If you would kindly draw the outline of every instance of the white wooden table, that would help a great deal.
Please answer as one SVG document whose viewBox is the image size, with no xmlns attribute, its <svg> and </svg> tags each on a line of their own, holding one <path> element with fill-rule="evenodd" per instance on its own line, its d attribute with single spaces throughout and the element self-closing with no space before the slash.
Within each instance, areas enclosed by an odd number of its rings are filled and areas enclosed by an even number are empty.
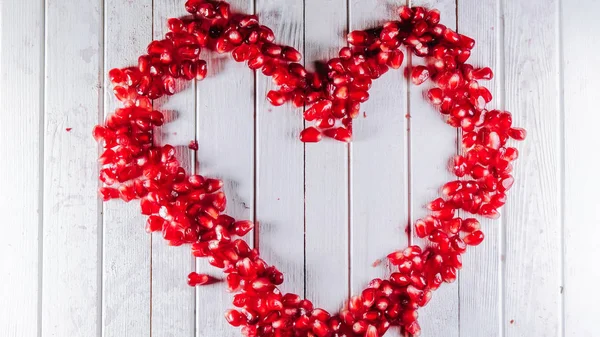
<svg viewBox="0 0 600 337">
<path fill-rule="evenodd" d="M 164 36 L 166 18 L 185 14 L 182 0 L 0 0 L 0 235 L 0 335 L 9 337 L 172 336 L 220 337 L 241 336 L 221 316 L 231 301 L 220 283 L 195 289 L 184 284 L 187 273 L 195 268 L 219 277 L 219 271 L 191 257 L 188 248 L 167 247 L 159 234 L 147 235 L 137 205 L 118 202 L 101 203 L 96 195 L 98 146 L 91 137 L 91 128 L 116 107 L 106 76 L 108 69 L 133 64 L 151 39 Z M 425 336 L 573 336 L 597 336 L 598 303 L 600 299 L 597 238 L 600 234 L 598 147 L 600 68 L 598 43 L 600 0 L 414 0 L 412 4 L 440 8 L 444 23 L 478 40 L 472 63 L 492 66 L 497 76 L 491 86 L 497 107 L 514 112 L 514 122 L 530 132 L 516 166 L 516 181 L 500 220 L 484 222 L 486 241 L 465 256 L 463 268 L 456 283 L 444 286 L 420 315 Z M 456 134 L 422 98 L 423 87 L 409 86 L 401 71 L 391 72 L 375 83 L 363 117 L 355 121 L 355 139 L 351 146 L 329 141 L 305 145 L 296 139 L 304 124 L 299 111 L 289 106 L 271 107 L 264 98 L 271 81 L 224 57 L 209 56 L 210 77 L 157 104 L 172 112 L 174 120 L 161 130 L 161 141 L 184 147 L 194 138 L 201 144 L 196 156 L 187 151 L 189 168 L 225 179 L 229 215 L 259 221 L 254 241 L 268 262 L 278 265 L 286 277 L 285 290 L 301 293 L 327 309 L 336 310 L 371 278 L 387 274 L 386 263 L 373 267 L 375 261 L 415 240 L 404 232 L 408 224 L 426 213 L 422 206 L 436 195 L 441 184 L 451 178 L 445 163 L 457 151 Z M 278 40 L 304 51 L 306 64 L 331 57 L 344 43 L 344 31 L 372 26 L 394 16 L 399 0 L 233 0 L 236 10 L 258 13 L 262 22 L 274 28 Z"/>
</svg>

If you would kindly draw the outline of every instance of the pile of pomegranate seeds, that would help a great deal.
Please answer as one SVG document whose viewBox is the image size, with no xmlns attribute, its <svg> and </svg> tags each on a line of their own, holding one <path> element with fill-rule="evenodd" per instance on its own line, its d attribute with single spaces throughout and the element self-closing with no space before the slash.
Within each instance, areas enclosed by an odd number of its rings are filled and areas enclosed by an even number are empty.
<svg viewBox="0 0 600 337">
<path fill-rule="evenodd" d="M 147 232 L 160 231 L 170 245 L 191 244 L 193 256 L 207 258 L 210 264 L 224 270 L 228 291 L 236 293 L 232 304 L 237 308 L 226 311 L 225 317 L 232 326 L 241 326 L 244 336 L 283 336 L 322 337 L 345 336 L 381 337 L 392 326 L 399 326 L 407 333 L 417 336 L 420 332 L 417 309 L 429 303 L 433 293 L 442 283 L 455 281 L 466 247 L 480 244 L 485 237 L 476 218 L 458 218 L 458 210 L 491 218 L 499 217 L 498 209 L 506 203 L 506 192 L 513 185 L 512 163 L 519 155 L 515 148 L 506 146 L 508 139 L 524 140 L 525 130 L 513 126 L 510 112 L 485 109 L 493 95 L 478 81 L 491 79 L 493 75 L 490 68 L 476 68 L 466 63 L 475 41 L 440 24 L 440 11 L 416 7 L 399 9 L 397 19 L 375 29 L 351 32 L 347 37 L 351 47 L 342 48 L 338 57 L 327 61 L 327 71 L 320 73 L 309 73 L 299 62 L 302 56 L 293 47 L 275 44 L 273 30 L 259 24 L 257 16 L 231 13 L 228 3 L 222 1 L 188 0 L 185 6 L 192 18 L 168 20 L 169 31 L 163 40 L 153 41 L 134 67 L 110 70 L 109 75 L 116 97 L 125 104 L 108 117 L 104 125 L 94 127 L 93 136 L 105 145 L 100 160 L 100 180 L 106 185 L 99 190 L 103 199 L 140 200 L 141 212 L 148 216 L 146 227 Z M 282 273 L 262 260 L 258 252 L 240 238 L 253 229 L 250 221 L 238 221 L 224 213 L 226 200 L 221 181 L 187 173 L 176 158 L 174 146 L 153 144 L 153 130 L 164 123 L 164 113 L 152 109 L 151 100 L 175 93 L 175 79 L 201 80 L 207 75 L 207 63 L 200 59 L 202 49 L 231 54 L 237 62 L 247 62 L 249 68 L 272 78 L 278 89 L 269 92 L 266 98 L 275 106 L 290 101 L 297 107 L 306 106 L 304 118 L 315 123 L 300 133 L 303 142 L 319 142 L 324 136 L 348 143 L 352 135 L 352 120 L 358 116 L 361 104 L 367 100 L 372 82 L 390 69 L 398 69 L 403 61 L 402 45 L 427 60 L 427 66 L 414 67 L 410 76 L 415 85 L 431 79 L 436 86 L 427 92 L 428 99 L 446 116 L 448 124 L 462 129 L 463 155 L 454 157 L 452 171 L 461 179 L 444 184 L 443 197 L 432 201 L 428 206 L 432 213 L 414 224 L 417 235 L 432 242 L 425 250 L 415 245 L 389 254 L 388 261 L 397 268 L 388 279 L 373 279 L 362 293 L 351 298 L 339 313 L 333 314 L 313 306 L 311 302 L 295 294 L 284 294 L 277 287 L 283 283 Z M 192 286 L 210 283 L 208 275 L 191 273 L 187 281 Z M 195 150 L 199 146 L 193 140 L 188 147 Z"/>
</svg>

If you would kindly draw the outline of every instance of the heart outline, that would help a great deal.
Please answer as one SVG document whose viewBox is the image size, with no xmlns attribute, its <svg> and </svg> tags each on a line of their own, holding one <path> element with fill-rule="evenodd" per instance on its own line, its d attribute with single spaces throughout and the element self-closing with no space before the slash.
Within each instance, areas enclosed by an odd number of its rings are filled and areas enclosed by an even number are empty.
<svg viewBox="0 0 600 337">
<path fill-rule="evenodd" d="M 121 70 L 115 68 L 108 73 L 113 84 L 117 84 L 114 90 L 117 97 L 125 103 L 125 107 L 107 118 L 106 125 L 94 128 L 94 135 L 97 140 L 105 142 L 105 150 L 100 159 L 100 164 L 107 170 L 101 170 L 100 180 L 109 186 L 119 182 L 118 188 L 103 187 L 99 190 L 104 199 L 120 198 L 126 201 L 141 199 L 142 213 L 150 215 L 147 227 L 148 231 L 161 230 L 171 245 L 179 245 L 185 242 L 191 243 L 194 255 L 208 257 L 210 263 L 229 272 L 228 279 L 233 274 L 237 274 L 242 281 L 249 290 L 244 292 L 261 292 L 266 289 L 275 293 L 276 285 L 281 284 L 283 276 L 260 259 L 257 251 L 249 249 L 243 240 L 231 241 L 230 235 L 233 233 L 243 237 L 253 226 L 248 222 L 236 220 L 220 213 L 225 209 L 225 195 L 219 191 L 222 182 L 201 177 L 196 175 L 188 176 L 180 166 L 175 156 L 175 149 L 168 144 L 160 147 L 152 145 L 152 127 L 159 127 L 164 122 L 162 113 L 150 110 L 151 106 L 149 99 L 161 97 L 157 92 L 174 94 L 174 79 L 165 82 L 165 76 L 156 74 L 145 90 L 139 89 L 145 79 L 136 79 L 132 67 Z M 425 276 L 426 271 L 406 267 L 409 263 L 414 266 L 420 258 L 424 269 L 435 263 L 435 258 L 450 248 L 456 252 L 460 251 L 458 259 L 463 252 L 463 247 L 450 247 L 456 240 L 452 242 L 442 240 L 444 231 L 455 234 L 462 229 L 463 224 L 456 228 L 454 209 L 473 210 L 472 206 L 463 205 L 455 208 L 444 207 L 448 203 L 453 202 L 454 196 L 465 191 L 472 192 L 478 191 L 477 183 L 488 184 L 487 180 L 481 180 L 496 173 L 489 172 L 478 181 L 468 182 L 457 180 L 445 185 L 442 189 L 448 199 L 438 198 L 428 205 L 435 217 L 428 217 L 415 223 L 415 227 L 418 236 L 427 237 L 438 245 L 422 251 L 418 246 L 411 246 L 404 250 L 390 253 L 388 257 L 389 261 L 398 268 L 400 275 L 394 279 L 393 273 L 389 280 L 374 279 L 363 293 L 350 299 L 346 308 L 337 316 L 331 318 L 324 314 L 322 309 L 312 309 L 312 302 L 291 296 L 299 302 L 294 305 L 306 311 L 310 311 L 312 316 L 318 318 L 309 320 L 313 334 L 326 336 L 334 334 L 358 335 L 371 337 L 383 335 L 390 325 L 402 325 L 392 323 L 393 317 L 385 324 L 378 326 L 371 324 L 355 329 L 355 324 L 349 331 L 348 315 L 356 319 L 353 307 L 361 314 L 360 306 L 370 308 L 374 303 L 367 306 L 363 302 L 370 297 L 376 288 L 381 294 L 393 284 L 397 286 L 407 281 L 400 279 L 403 270 L 411 275 L 415 270 Z M 489 128 L 485 133 L 478 132 L 473 143 L 484 148 L 505 151 L 500 155 L 496 153 L 497 161 L 504 160 L 508 166 L 516 157 L 516 152 L 506 153 L 508 148 L 503 147 L 509 137 L 521 140 L 525 138 L 525 131 L 518 128 L 512 128 L 510 124 L 505 128 L 507 113 L 494 110 L 486 111 L 479 131 Z M 188 27 L 196 22 L 204 24 L 208 21 L 213 25 L 220 20 L 232 20 L 240 28 L 258 25 L 258 19 L 254 16 L 237 16 L 230 13 L 225 2 L 216 3 L 200 0 L 191 0 L 186 3 L 186 9 L 196 15 L 195 19 L 187 23 Z M 428 11 L 420 7 L 409 8 L 403 7 L 399 10 L 400 22 L 397 26 L 409 27 L 412 34 L 418 27 L 418 23 L 430 20 L 432 33 L 435 34 L 435 29 L 442 29 L 439 24 L 439 13 L 435 10 Z M 363 49 L 364 55 L 373 56 L 368 42 L 373 32 L 379 33 L 379 52 L 391 53 L 396 50 L 383 50 L 385 30 L 389 26 L 385 26 L 380 30 L 357 31 L 349 33 L 349 42 L 357 47 L 350 52 L 352 59 L 358 54 L 357 50 Z M 338 95 L 337 91 L 311 102 L 305 96 L 301 105 L 309 104 L 304 114 L 306 120 L 310 121 L 313 115 L 320 115 L 333 110 L 334 103 L 333 98 L 350 97 L 356 92 L 342 93 Z M 339 117 L 332 114 L 343 126 L 323 128 L 322 134 L 341 141 L 350 141 L 351 133 L 351 120 L 357 115 L 351 111 Z M 191 206 L 197 206 L 195 212 L 203 212 L 202 218 L 186 208 L 184 213 L 178 212 L 176 202 L 156 208 L 166 197 L 160 194 L 160 188 L 152 185 L 154 181 L 158 186 L 162 183 L 178 196 L 186 196 Z M 438 289 L 431 286 L 428 279 L 422 289 L 416 285 L 423 282 L 416 277 L 404 287 L 404 294 L 420 306 L 425 305 L 431 297 L 431 289 Z M 445 27 L 439 32 L 437 44 L 442 46 L 452 43 L 468 47 L 459 52 L 470 54 L 474 41 Z M 179 63 L 181 76 L 194 77 L 201 79 L 206 76 L 206 63 L 200 59 L 200 50 L 196 53 L 193 49 L 188 51 L 194 58 L 194 63 Z M 261 47 L 261 52 L 272 56 L 283 55 L 289 61 L 299 60 L 295 50 L 290 47 L 280 46 L 270 43 L 270 33 L 266 31 L 267 37 Z M 207 38 L 209 49 L 215 49 L 219 52 L 231 51 L 236 61 L 246 61 L 247 57 L 241 54 L 252 52 L 244 49 L 245 42 L 230 50 L 217 37 Z M 430 55 L 436 50 L 429 51 L 429 47 L 434 47 L 409 34 L 402 40 L 417 56 Z M 464 82 L 454 78 L 455 74 L 440 73 L 434 80 L 443 90 L 460 88 L 453 88 L 455 82 Z M 473 130 L 477 121 L 470 121 L 472 125 L 465 125 L 464 119 L 451 118 L 464 112 L 445 111 L 450 114 L 449 124 L 461 127 L 467 134 Z M 290 92 L 270 91 L 267 98 L 275 105 L 281 105 L 287 100 L 295 101 L 295 97 L 280 98 Z M 268 317 L 256 312 L 255 316 L 246 312 L 247 317 L 245 331 L 246 335 L 254 335 L 253 330 L 260 322 L 250 323 L 255 319 Z M 511 176 L 500 176 L 495 188 L 503 192 L 510 188 L 514 180 Z M 161 62 L 168 64 L 164 59 L 173 55 L 164 56 L 160 43 L 167 40 L 152 42 L 149 47 L 149 54 L 155 54 L 158 49 Z M 477 230 L 473 230 L 471 234 L 465 236 L 462 244 L 467 243 L 479 244 L 483 238 L 483 234 Z M 480 107 L 482 98 L 487 104 L 491 99 L 489 92 L 477 87 L 481 94 L 471 101 L 473 107 Z M 221 242 L 233 247 L 224 248 L 228 254 L 238 254 L 239 259 L 245 253 L 245 259 L 228 260 L 228 265 L 218 254 L 223 255 Z M 485 79 L 492 76 L 487 74 L 489 67 L 480 69 L 461 69 L 464 76 L 470 71 L 473 75 Z M 485 169 L 489 171 L 507 169 L 500 166 L 506 164 L 495 162 L 485 167 L 481 161 L 476 164 L 478 172 Z M 406 331 L 415 334 L 420 330 L 416 318 L 408 317 L 409 323 L 403 325 Z M 464 162 L 470 159 L 466 156 L 457 156 L 454 160 L 454 171 L 460 176 Z M 328 63 L 331 69 L 343 73 L 349 66 L 343 65 L 345 58 L 341 57 L 333 64 Z M 498 215 L 496 208 L 482 207 L 477 210 L 480 215 L 494 217 Z M 152 67 L 152 59 L 147 55 L 141 57 L 138 66 L 140 72 L 144 74 L 143 66 Z M 176 30 L 183 31 L 184 22 L 178 19 L 170 19 L 169 24 L 172 32 Z M 401 53 L 391 54 L 395 61 L 384 60 L 383 65 L 398 68 L 402 62 L 397 60 Z M 192 226 L 191 222 L 197 222 L 197 227 L 208 229 L 203 234 L 205 238 L 189 231 Z M 383 71 L 383 66 L 378 68 L 381 64 L 371 65 L 369 70 L 378 77 L 387 70 Z M 368 90 L 359 90 L 360 92 L 351 103 L 368 99 Z M 242 273 L 261 268 L 260 278 L 254 279 Z M 428 92 L 429 99 L 435 103 L 439 95 L 438 88 L 434 88 Z M 240 312 L 229 310 L 227 316 L 231 324 L 237 322 L 235 315 Z M 397 314 L 417 316 L 408 306 Z M 263 65 L 263 73 L 277 77 L 276 69 L 266 69 Z M 335 332 L 331 323 L 337 319 L 339 331 Z M 158 89 L 155 80 L 160 77 L 163 88 Z M 474 178 L 480 174 L 471 169 L 470 173 Z M 145 145 L 138 149 L 129 149 L 137 146 L 136 142 Z M 443 113 L 445 101 L 440 101 L 440 109 Z M 422 72 L 431 70 L 415 67 L 413 75 L 417 69 Z M 334 77 L 327 75 L 331 83 L 336 83 Z M 344 48 L 340 54 L 347 54 L 350 49 Z M 132 93 L 132 89 L 137 89 L 144 94 Z M 463 145 L 472 140 L 463 137 Z M 310 131 L 319 129 L 309 127 L 302 132 Z M 278 299 L 284 306 L 285 296 Z M 458 53 L 457 59 L 468 55 Z M 259 335 L 269 335 L 268 331 L 263 331 Z M 313 89 L 307 96 L 319 91 Z M 379 53 L 375 58 L 386 57 Z M 320 104 L 324 107 L 320 109 L 314 107 Z M 135 158 L 128 151 L 140 156 Z M 129 129 L 119 134 L 124 127 Z M 303 72 L 301 68 L 297 67 L 296 71 Z M 369 62 L 374 58 L 365 57 Z M 429 19 L 437 14 L 437 19 Z M 469 90 L 474 85 L 470 81 Z M 313 79 L 323 75 L 316 74 Z M 289 74 L 294 71 L 289 67 Z M 152 68 L 147 71 L 152 75 Z M 197 191 L 198 196 L 191 196 Z M 414 19 L 423 15 L 422 19 Z M 443 250 L 444 244 L 449 246 Z M 198 276 L 191 273 L 192 278 Z M 451 106 L 448 110 L 458 107 Z M 299 328 L 295 331 L 305 331 Z M 415 25 L 406 25 L 407 22 Z M 121 171 L 110 172 L 117 169 Z M 177 52 L 182 53 L 179 48 Z"/>
</svg>

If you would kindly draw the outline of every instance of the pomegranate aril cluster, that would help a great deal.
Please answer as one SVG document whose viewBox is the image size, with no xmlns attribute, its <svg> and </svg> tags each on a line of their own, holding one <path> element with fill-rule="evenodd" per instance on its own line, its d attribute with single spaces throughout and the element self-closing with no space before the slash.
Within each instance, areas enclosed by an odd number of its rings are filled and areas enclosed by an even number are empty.
<svg viewBox="0 0 600 337">
<path fill-rule="evenodd" d="M 348 34 L 349 47 L 341 48 L 338 57 L 329 60 L 320 72 L 309 73 L 300 62 L 301 54 L 292 47 L 276 44 L 272 30 L 260 24 L 256 16 L 232 13 L 228 3 L 221 1 L 190 0 L 184 5 L 191 17 L 168 19 L 169 30 L 164 39 L 151 42 L 145 55 L 139 57 L 137 66 L 110 70 L 109 75 L 116 96 L 124 105 L 108 117 L 103 125 L 94 127 L 93 136 L 105 147 L 99 161 L 102 199 L 139 200 L 142 213 L 148 216 L 146 227 L 147 232 L 160 232 L 169 245 L 190 244 L 193 256 L 204 258 L 225 273 L 227 289 L 234 294 L 233 307 L 225 313 L 226 320 L 248 337 L 329 337 L 340 336 L 381 337 L 391 326 L 400 326 L 406 332 L 415 336 L 420 334 L 417 310 L 429 302 L 433 293 L 441 284 L 455 281 L 467 247 L 479 245 L 485 239 L 478 219 L 458 217 L 458 210 L 496 219 L 514 180 L 512 162 L 518 158 L 518 150 L 506 145 L 509 139 L 524 140 L 525 130 L 513 126 L 510 112 L 486 109 L 493 95 L 479 82 L 493 78 L 492 69 L 474 67 L 466 63 L 475 41 L 440 24 L 440 11 L 416 7 L 399 9 L 397 18 L 380 27 Z M 445 117 L 448 124 L 462 130 L 462 153 L 451 160 L 451 170 L 459 179 L 443 185 L 441 197 L 429 203 L 430 215 L 414 223 L 416 235 L 429 241 L 427 249 L 414 246 L 388 254 L 388 260 L 395 269 L 388 279 L 373 279 L 361 294 L 351 297 L 339 313 L 331 314 L 296 294 L 284 293 L 277 287 L 283 283 L 283 274 L 263 260 L 256 249 L 252 249 L 242 237 L 252 230 L 253 222 L 237 220 L 225 214 L 226 200 L 221 181 L 187 173 L 179 164 L 174 146 L 154 144 L 154 129 L 164 124 L 164 113 L 152 109 L 152 100 L 176 93 L 177 80 L 202 80 L 207 75 L 207 63 L 199 57 L 202 50 L 230 53 L 235 61 L 246 62 L 249 68 L 272 78 L 277 89 L 269 92 L 266 98 L 276 107 L 290 101 L 297 107 L 305 107 L 304 119 L 313 123 L 300 133 L 302 142 L 319 142 L 324 136 L 348 143 L 352 137 L 352 121 L 359 115 L 361 104 L 368 100 L 372 82 L 391 69 L 399 69 L 404 59 L 403 47 L 427 61 L 411 69 L 410 78 L 417 86 L 431 79 L 433 86 L 426 95 Z M 215 280 L 208 275 L 193 272 L 188 275 L 189 286 L 204 286 Z M 198 150 L 198 142 L 191 141 L 188 148 Z"/>
</svg>

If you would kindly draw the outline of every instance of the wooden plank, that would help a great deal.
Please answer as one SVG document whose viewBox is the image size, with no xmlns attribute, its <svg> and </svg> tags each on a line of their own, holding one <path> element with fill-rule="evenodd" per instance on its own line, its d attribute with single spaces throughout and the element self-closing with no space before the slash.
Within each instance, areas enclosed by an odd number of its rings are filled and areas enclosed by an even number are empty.
<svg viewBox="0 0 600 337">
<path fill-rule="evenodd" d="M 305 144 L 305 212 L 306 258 L 305 262 L 306 278 L 306 296 L 318 306 L 332 312 L 338 312 L 348 295 L 348 210 L 349 206 L 348 155 L 348 144 L 326 139 L 317 144 Z M 326 61 L 337 56 L 340 48 L 346 45 L 345 36 L 347 29 L 347 11 L 346 0 L 323 1 L 319 0 L 305 1 L 305 38 L 306 52 L 304 61 L 309 70 L 315 71 L 315 61 Z"/>
<path fill-rule="evenodd" d="M 304 295 L 304 145 L 297 139 L 303 127 L 303 120 L 300 112 L 289 103 L 279 107 L 272 107 L 265 97 L 269 90 L 274 89 L 271 79 L 257 72 L 256 109 L 256 161 L 257 165 L 256 200 L 256 219 L 258 223 L 257 239 L 261 254 L 268 263 L 273 264 L 285 275 L 285 282 L 282 286 L 283 291 Z M 273 29 L 277 42 L 295 47 L 298 51 L 303 51 L 303 3 L 295 0 L 256 0 L 256 12 L 259 16 L 261 23 Z"/>
<path fill-rule="evenodd" d="M 180 336 L 195 336 L 195 290 L 186 284 L 187 275 L 195 268 L 194 258 L 191 254 L 189 245 L 174 247 L 168 246 L 161 233 L 153 233 L 152 238 L 152 262 L 151 285 L 152 292 L 151 315 L 151 333 L 153 337 Z M 166 112 L 166 123 L 160 129 L 156 136 L 156 144 L 172 144 L 176 149 L 178 158 L 188 173 L 192 171 L 194 152 L 188 148 L 189 142 L 195 138 L 195 83 L 187 81 L 178 81 L 176 95 L 159 99 L 154 101 L 154 108 Z M 179 17 L 187 14 L 180 1 L 166 0 L 153 0 L 153 39 L 162 39 L 167 31 L 167 19 L 173 17 Z"/>
<path fill-rule="evenodd" d="M 41 336 L 101 336 L 101 299 L 102 233 L 101 205 L 97 196 L 98 178 L 97 162 L 98 146 L 90 135 L 92 126 L 98 123 L 103 114 L 102 80 L 103 76 L 103 12 L 102 1 L 72 2 L 45 2 L 46 26 L 45 109 L 44 140 L 43 234 L 42 317 Z"/>
<path fill-rule="evenodd" d="M 363 114 L 354 121 L 354 140 L 351 147 L 351 225 L 350 239 L 351 243 L 351 272 L 350 279 L 352 295 L 359 293 L 372 278 L 390 276 L 390 267 L 386 262 L 376 265 L 378 260 L 386 261 L 385 256 L 392 251 L 405 248 L 410 242 L 405 230 L 409 221 L 407 127 L 407 86 L 401 70 L 395 71 L 391 70 L 373 83 L 370 100 L 362 106 Z M 361 1 L 355 0 L 350 2 L 350 30 L 365 29 L 379 25 L 397 16 L 398 3 L 393 1 Z M 385 335 L 400 336 L 399 330 L 392 329 Z"/>
<path fill-rule="evenodd" d="M 563 336 L 592 336 L 598 334 L 595 322 L 597 310 L 590 309 L 585 303 L 598 303 L 600 299 L 596 280 L 600 279 L 600 271 L 594 266 L 590 265 L 590 257 L 597 256 L 596 239 L 600 234 L 600 212 L 596 195 L 600 187 L 600 179 L 595 168 L 600 165 L 600 161 L 594 148 L 598 144 L 596 127 L 600 122 L 600 117 L 595 109 L 600 82 L 598 76 L 600 69 L 596 56 L 600 50 L 597 44 L 590 44 L 590 33 L 599 31 L 600 25 L 596 17 L 600 7 L 600 1 L 586 0 L 575 3 L 563 2 L 561 15 L 562 29 L 562 68 L 564 91 L 564 105 L 561 119 L 564 124 L 564 153 L 563 157 L 564 197 L 564 325 Z M 583 45 L 587 49 L 584 53 L 578 52 Z"/>
<path fill-rule="evenodd" d="M 439 196 L 440 187 L 447 182 L 457 178 L 448 171 L 447 163 L 457 152 L 456 140 L 457 136 L 457 130 L 446 124 L 441 114 L 424 98 L 424 94 L 431 86 L 431 81 L 419 86 L 414 86 L 411 81 L 409 89 L 410 132 L 411 152 L 411 167 L 412 219 L 416 220 L 425 216 L 430 212 L 424 206 Z M 459 335 L 459 308 L 458 281 L 451 284 L 444 284 L 434 293 L 434 297 L 426 307 L 420 310 L 420 322 L 424 336 L 446 336 L 450 337 Z M 456 7 L 455 0 L 438 0 L 434 1 L 412 0 L 410 6 L 426 6 L 430 8 L 437 8 L 441 13 L 441 23 L 453 29 L 456 29 Z M 413 56 L 411 60 L 413 66 L 423 64 L 423 59 Z M 422 246 L 425 241 L 413 234 L 414 242 Z"/>
<path fill-rule="evenodd" d="M 196 126 L 196 135 L 199 145 L 197 170 L 202 175 L 223 179 L 224 185 L 223 190 L 228 198 L 226 213 L 238 219 L 253 219 L 254 210 L 254 73 L 243 63 L 236 63 L 230 56 L 207 52 L 203 54 L 208 64 L 208 77 L 197 85 Z M 232 296 L 226 292 L 224 283 L 217 283 L 196 288 L 196 336 L 201 337 L 226 336 L 240 336 L 239 328 L 235 328 L 228 324 L 223 315 L 225 310 L 232 307 Z M 204 259 L 198 259 L 197 268 L 199 273 L 207 273 L 223 280 L 223 274 L 213 267 Z M 252 3 L 246 0 L 229 1 L 233 11 L 243 13 L 252 13 Z M 252 247 L 253 241 L 253 233 L 249 233 L 245 238 Z"/>
<path fill-rule="evenodd" d="M 480 221 L 485 233 L 485 242 L 475 249 L 471 248 L 467 254 L 463 255 L 463 268 L 459 273 L 458 281 L 459 291 L 459 316 L 460 336 L 500 336 L 501 289 L 500 278 L 500 244 L 502 223 L 500 219 L 493 220 L 481 217 L 477 217 Z M 457 4 L 457 23 L 459 33 L 472 37 L 476 40 L 476 46 L 468 62 L 477 67 L 490 66 L 494 71 L 495 77 L 493 81 L 479 82 L 493 93 L 494 99 L 490 108 L 502 108 L 501 94 L 502 82 L 502 67 L 497 56 L 499 52 L 499 33 L 502 29 L 499 25 L 498 0 L 460 0 Z M 462 218 L 474 216 L 461 212 Z M 459 152 L 463 149 L 459 144 Z"/>
<path fill-rule="evenodd" d="M 142 336 L 150 334 L 150 308 L 151 296 L 150 279 L 151 265 L 150 254 L 151 236 L 144 231 L 144 225 L 147 218 L 140 213 L 139 201 L 126 204 L 119 200 L 104 203 L 103 216 L 103 302 L 103 332 L 105 337 L 129 335 Z M 105 4 L 104 73 L 104 115 L 108 115 L 121 106 L 114 96 L 110 82 L 106 75 L 109 70 L 116 67 L 120 68 L 137 63 L 138 56 L 144 53 L 147 45 L 152 38 L 152 0 L 125 2 L 117 0 L 107 0 Z"/>
<path fill-rule="evenodd" d="M 561 299 L 561 212 L 560 129 L 558 49 L 558 1 L 536 0 L 532 1 L 503 1 L 504 34 L 505 104 L 507 110 L 513 112 L 513 124 L 526 128 L 529 135 L 525 142 L 518 144 L 521 155 L 515 167 L 516 182 L 509 195 L 504 214 L 506 233 L 504 326 L 505 336 L 559 336 L 561 321 L 560 303 Z"/>
<path fill-rule="evenodd" d="M 43 116 L 42 106 L 43 102 L 44 12 L 38 1 L 27 1 L 3 2 L 0 11 L 0 102 L 3 112 L 0 117 L 0 157 L 5 161 L 0 168 L 0 212 L 3 216 L 3 236 L 8 239 L 0 247 L 0 275 L 3 285 L 0 289 L 0 297 L 5 305 L 0 306 L 0 328 L 6 336 L 35 336 L 39 330 L 38 301 L 41 295 L 40 288 L 39 250 L 41 211 L 41 167 L 40 162 L 43 151 L 43 135 L 41 136 Z M 27 29 L 19 29 L 23 22 L 27 22 Z"/>
</svg>

